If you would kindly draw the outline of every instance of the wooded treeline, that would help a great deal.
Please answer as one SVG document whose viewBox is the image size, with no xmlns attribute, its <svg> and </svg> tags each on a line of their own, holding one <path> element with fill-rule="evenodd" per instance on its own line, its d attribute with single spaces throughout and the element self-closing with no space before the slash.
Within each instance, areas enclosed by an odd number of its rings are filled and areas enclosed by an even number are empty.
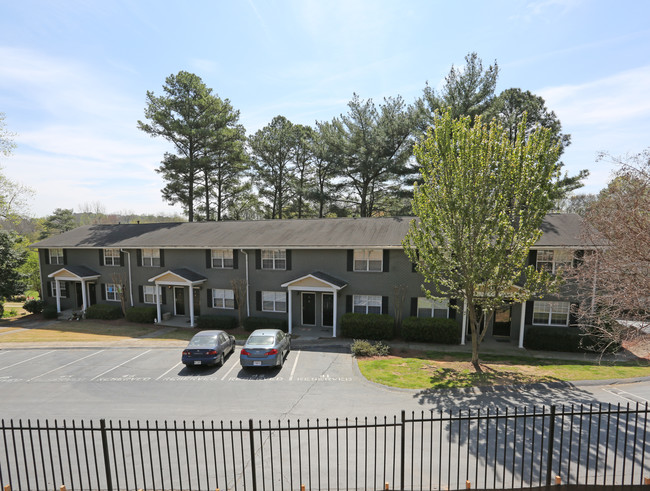
<svg viewBox="0 0 650 491">
<path fill-rule="evenodd" d="M 190 221 L 354 216 L 411 215 L 412 183 L 417 179 L 419 170 L 413 155 L 413 148 L 443 111 L 450 111 L 453 118 L 482 116 L 483 121 L 498 120 L 507 130 L 514 142 L 520 124 L 525 117 L 527 133 L 539 125 L 548 128 L 563 150 L 570 142 L 570 136 L 562 133 L 561 122 L 540 97 L 516 87 L 495 93 L 499 69 L 497 63 L 485 67 L 475 52 L 465 57 L 465 67 L 452 67 L 440 91 L 426 85 L 420 98 L 409 104 L 400 96 L 388 97 L 379 103 L 354 94 L 346 112 L 328 121 L 317 121 L 311 126 L 293 123 L 279 114 L 269 124 L 248 136 L 229 100 L 220 98 L 197 75 L 182 71 L 166 78 L 162 96 L 148 91 L 144 120 L 138 122 L 138 127 L 153 137 L 161 137 L 172 143 L 174 151 L 164 154 L 158 170 L 166 183 L 162 191 L 163 198 L 171 204 L 180 204 Z M 562 176 L 558 201 L 579 186 L 587 171 L 583 171 L 576 176 Z"/>
</svg>

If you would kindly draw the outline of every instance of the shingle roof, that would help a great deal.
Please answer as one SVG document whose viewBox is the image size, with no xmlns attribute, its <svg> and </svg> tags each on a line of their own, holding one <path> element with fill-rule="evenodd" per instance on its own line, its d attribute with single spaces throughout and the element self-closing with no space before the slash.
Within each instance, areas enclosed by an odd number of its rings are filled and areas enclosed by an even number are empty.
<svg viewBox="0 0 650 491">
<path fill-rule="evenodd" d="M 412 217 L 392 217 L 388 218 L 344 218 L 209 222 L 97 225 L 83 226 L 62 234 L 47 238 L 32 245 L 37 248 L 181 248 L 185 249 L 200 248 L 261 248 L 318 249 L 374 247 L 381 248 L 401 248 Z M 542 227 L 544 234 L 535 247 L 580 246 L 581 217 L 573 214 L 549 214 Z"/>
</svg>

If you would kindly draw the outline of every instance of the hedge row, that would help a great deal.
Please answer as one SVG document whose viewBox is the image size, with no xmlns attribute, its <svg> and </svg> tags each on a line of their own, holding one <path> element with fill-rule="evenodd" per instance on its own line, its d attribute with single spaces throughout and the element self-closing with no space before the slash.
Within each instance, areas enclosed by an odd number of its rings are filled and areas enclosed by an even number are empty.
<svg viewBox="0 0 650 491">
<path fill-rule="evenodd" d="M 394 335 L 394 319 L 391 315 L 385 314 L 373 314 L 345 313 L 341 319 L 341 336 L 347 338 L 359 339 L 382 340 L 392 339 Z"/>
<path fill-rule="evenodd" d="M 410 341 L 425 342 L 443 344 L 459 344 L 461 340 L 461 327 L 454 319 L 440 318 L 427 318 L 409 317 L 403 320 L 401 334 L 404 341 Z"/>
<path fill-rule="evenodd" d="M 257 329 L 279 329 L 285 332 L 288 332 L 288 324 L 287 320 L 281 319 L 268 318 L 260 317 L 249 317 L 244 320 L 243 327 L 248 331 L 253 331 Z"/>
<path fill-rule="evenodd" d="M 580 329 L 573 327 L 539 326 L 530 326 L 525 333 L 524 344 L 525 348 L 530 349 L 548 351 L 575 352 L 582 352 L 591 351 L 589 348 L 598 344 L 596 338 L 584 334 Z M 607 350 L 614 353 L 620 349 L 620 345 L 613 345 Z"/>
<path fill-rule="evenodd" d="M 85 315 L 86 319 L 91 319 L 112 320 L 121 318 L 123 316 L 121 308 L 119 305 L 101 304 L 90 305 L 86 310 Z"/>
<path fill-rule="evenodd" d="M 155 319 L 157 319 L 157 311 L 156 307 L 131 307 L 126 309 L 126 318 L 129 322 L 142 323 L 154 323 Z"/>
<path fill-rule="evenodd" d="M 198 329 L 215 330 L 224 330 L 233 329 L 237 327 L 237 320 L 235 317 L 222 315 L 202 315 L 198 318 L 197 325 Z"/>
</svg>

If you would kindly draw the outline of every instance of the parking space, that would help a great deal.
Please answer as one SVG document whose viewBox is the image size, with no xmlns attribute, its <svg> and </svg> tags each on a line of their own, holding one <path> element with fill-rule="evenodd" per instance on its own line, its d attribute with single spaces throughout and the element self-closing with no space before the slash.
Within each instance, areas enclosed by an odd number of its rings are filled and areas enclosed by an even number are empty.
<svg viewBox="0 0 650 491">
<path fill-rule="evenodd" d="M 282 368 L 242 369 L 239 363 L 239 346 L 236 351 L 227 358 L 223 367 L 210 366 L 186 367 L 180 362 L 181 352 L 178 348 L 155 348 L 95 349 L 87 348 L 65 349 L 12 349 L 0 351 L 0 384 L 20 383 L 50 383 L 91 382 L 95 383 L 118 382 L 206 382 L 231 384 L 253 382 L 295 383 L 300 382 L 319 383 L 352 382 L 350 354 L 292 350 L 288 355 Z"/>
</svg>

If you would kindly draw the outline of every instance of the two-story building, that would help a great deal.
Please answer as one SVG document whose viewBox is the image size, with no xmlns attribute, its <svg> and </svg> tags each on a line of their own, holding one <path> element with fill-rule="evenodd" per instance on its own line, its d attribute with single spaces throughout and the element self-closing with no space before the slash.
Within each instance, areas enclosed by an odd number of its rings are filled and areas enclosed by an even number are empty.
<svg viewBox="0 0 650 491">
<path fill-rule="evenodd" d="M 436 301 L 428 299 L 421 293 L 422 278 L 403 251 L 402 242 L 413 217 L 393 217 L 175 223 L 96 225 L 86 226 L 40 241 L 33 245 L 39 252 L 43 297 L 60 311 L 66 309 L 84 310 L 93 303 L 120 303 L 120 285 L 125 285 L 129 306 L 156 306 L 158 321 L 167 316 L 186 316 L 193 327 L 200 314 L 237 316 L 235 288 L 238 283 L 245 291 L 247 315 L 287 319 L 290 333 L 297 326 L 317 327 L 336 336 L 341 316 L 345 312 L 397 314 L 402 316 L 449 317 L 466 324 L 461 303 L 457 312 L 455 299 Z M 508 306 L 495 314 L 489 334 L 516 340 L 523 346 L 524 326 L 535 325 L 569 326 L 571 298 L 565 295 Z M 543 224 L 543 235 L 529 255 L 531 263 L 553 271 L 570 264 L 584 247 L 580 242 L 581 218 L 572 214 L 550 214 Z"/>
</svg>

